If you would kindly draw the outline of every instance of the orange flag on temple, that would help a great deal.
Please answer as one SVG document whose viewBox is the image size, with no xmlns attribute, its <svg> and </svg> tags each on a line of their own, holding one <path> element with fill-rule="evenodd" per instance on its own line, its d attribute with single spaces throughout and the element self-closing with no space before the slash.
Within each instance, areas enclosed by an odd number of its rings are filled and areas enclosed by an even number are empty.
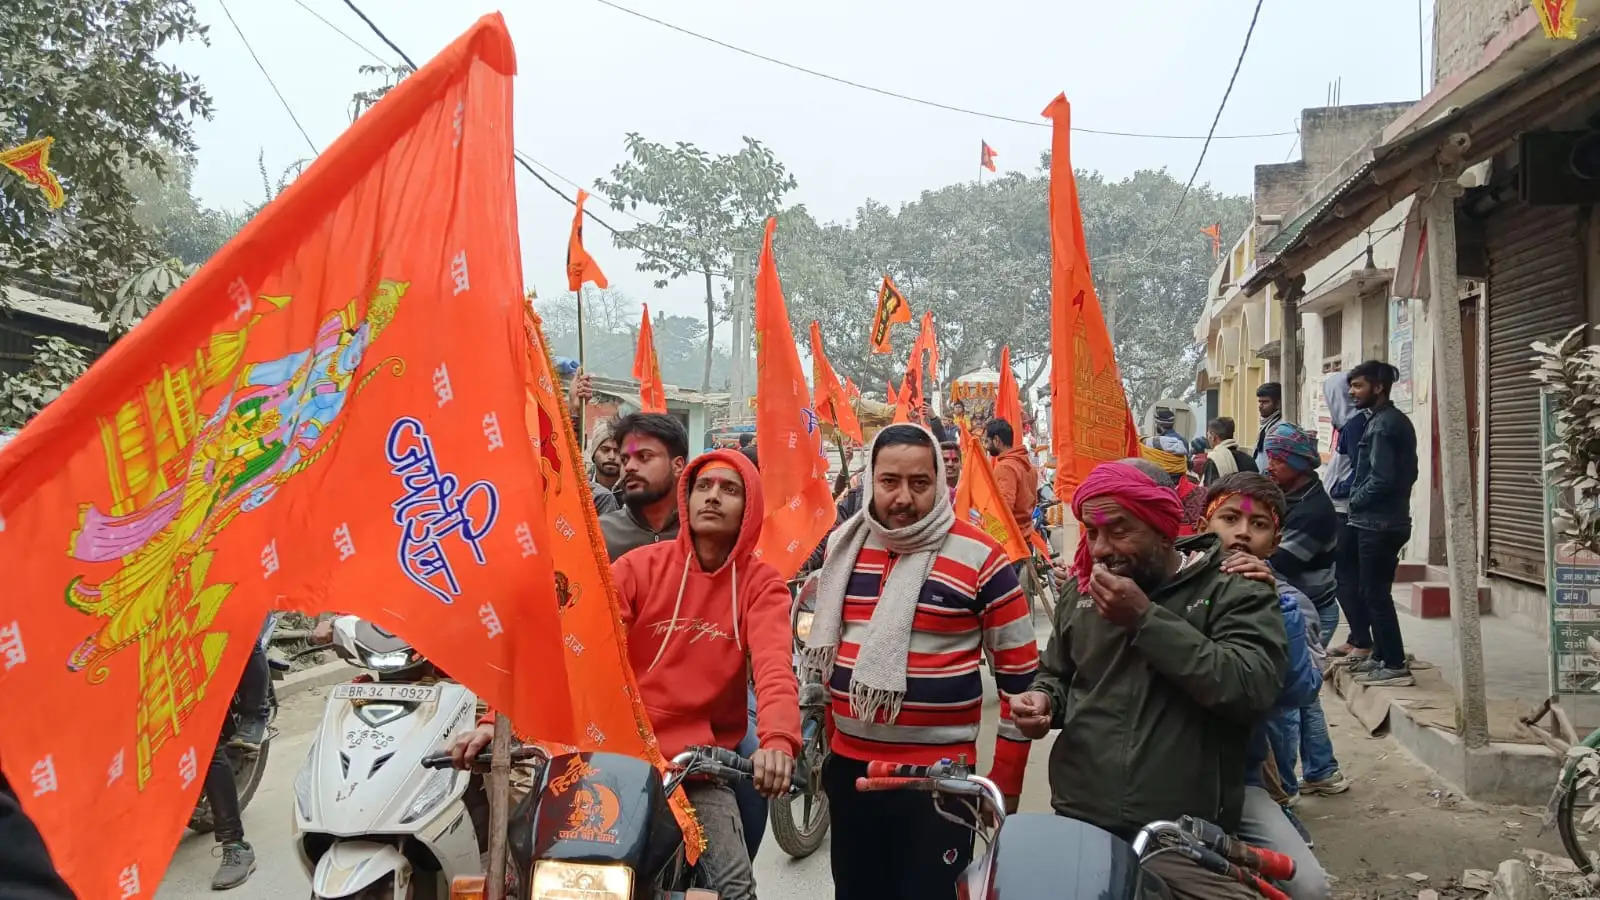
<svg viewBox="0 0 1600 900">
<path fill-rule="evenodd" d="M 890 278 L 885 274 L 881 284 L 874 317 L 869 334 L 870 345 L 873 353 L 891 353 L 892 347 L 890 338 L 892 325 L 898 323 L 909 323 L 911 319 L 911 310 L 904 296 Z"/>
<path fill-rule="evenodd" d="M 1214 260 L 1220 256 L 1220 242 L 1221 238 L 1220 223 L 1212 223 L 1214 224 L 1200 228 L 1201 233 L 1210 238 L 1213 252 Z"/>
<path fill-rule="evenodd" d="M 545 557 L 553 567 L 554 598 L 559 609 L 562 651 L 567 681 L 584 689 L 572 695 L 574 720 L 581 728 L 571 743 L 581 750 L 605 750 L 646 759 L 665 772 L 666 764 L 641 701 L 633 671 L 627 659 L 625 633 L 584 462 L 538 315 L 525 305 L 524 316 L 528 370 L 525 417 L 543 484 Z M 704 837 L 681 791 L 669 798 L 693 856 L 697 856 Z"/>
<path fill-rule="evenodd" d="M 993 417 L 1007 422 L 1013 429 L 1013 448 L 1021 446 L 1025 427 L 1020 401 L 1020 393 L 1011 364 L 1009 345 L 1002 347 L 999 369 L 999 379 Z"/>
<path fill-rule="evenodd" d="M 818 321 L 813 321 L 810 326 L 811 351 L 813 363 L 814 408 L 820 420 L 834 424 L 840 433 L 859 444 L 865 443 L 863 433 L 851 401 L 825 354 Z"/>
<path fill-rule="evenodd" d="M 354 613 L 402 636 L 529 734 L 572 744 L 582 738 L 565 666 L 535 452 L 524 436 L 526 362 L 511 136 L 514 49 L 500 16 L 486 16 L 362 117 L 185 284 L 24 429 L 0 455 L 0 562 L 9 578 L 0 608 L 0 762 L 70 885 L 81 897 L 152 897 L 193 808 L 235 686 L 270 609 L 285 607 Z"/>
<path fill-rule="evenodd" d="M 756 276 L 754 316 L 757 372 L 757 441 L 762 461 L 762 482 L 765 498 L 765 517 L 757 554 L 787 579 L 793 576 L 833 525 L 836 517 L 827 479 L 828 463 L 822 452 L 820 428 L 801 369 L 773 253 L 776 218 L 768 218 Z"/>
<path fill-rule="evenodd" d="M 665 393 L 653 340 L 653 330 L 646 303 L 643 310 L 632 371 L 632 376 L 640 382 L 641 411 L 648 413 L 665 413 L 667 409 Z"/>
<path fill-rule="evenodd" d="M 957 483 L 954 510 L 957 517 L 965 519 L 985 532 L 1004 547 L 1011 561 L 1016 562 L 1029 557 L 1030 551 L 1009 509 L 1002 500 L 988 456 L 971 433 L 964 430 L 960 434 L 961 452 L 963 459 L 962 471 Z"/>
<path fill-rule="evenodd" d="M 608 281 L 600 268 L 584 247 L 582 239 L 583 221 L 584 217 L 583 206 L 588 195 L 586 191 L 579 189 L 576 195 L 574 215 L 569 238 L 567 257 L 567 266 L 569 290 L 579 292 L 583 283 L 587 281 L 592 282 L 600 289 L 608 288 Z"/>
<path fill-rule="evenodd" d="M 1042 112 L 1053 124 L 1049 209 L 1052 257 L 1051 298 L 1051 388 L 1053 396 L 1052 442 L 1057 461 L 1055 492 L 1065 504 L 1077 486 L 1098 463 L 1138 455 L 1138 437 L 1118 372 L 1114 352 L 1092 279 L 1070 154 L 1070 106 L 1063 93 Z"/>
</svg>

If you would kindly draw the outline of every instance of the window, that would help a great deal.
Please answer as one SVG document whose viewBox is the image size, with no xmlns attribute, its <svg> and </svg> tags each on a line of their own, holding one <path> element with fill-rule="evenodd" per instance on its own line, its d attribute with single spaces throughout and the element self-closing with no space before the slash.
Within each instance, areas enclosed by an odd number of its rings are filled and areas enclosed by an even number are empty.
<svg viewBox="0 0 1600 900">
<path fill-rule="evenodd" d="M 1322 356 L 1324 361 L 1331 360 L 1337 361 L 1342 356 L 1342 311 L 1335 311 L 1326 315 L 1322 319 Z"/>
</svg>

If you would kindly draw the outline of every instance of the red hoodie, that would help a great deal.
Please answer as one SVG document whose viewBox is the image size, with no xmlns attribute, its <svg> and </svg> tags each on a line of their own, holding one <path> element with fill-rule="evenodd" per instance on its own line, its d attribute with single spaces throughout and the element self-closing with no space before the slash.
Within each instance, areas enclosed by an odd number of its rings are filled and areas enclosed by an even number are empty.
<svg viewBox="0 0 1600 900">
<path fill-rule="evenodd" d="M 753 670 L 760 746 L 798 754 L 801 727 L 789 616 L 791 598 L 784 580 L 773 567 L 752 557 L 763 527 L 763 494 L 757 470 L 742 453 L 721 449 L 694 459 L 683 471 L 678 487 L 680 529 L 676 540 L 637 548 L 614 561 L 612 571 L 628 636 L 628 651 L 642 697 L 664 754 L 669 758 L 692 744 L 735 748 L 747 733 L 747 680 Z M 712 573 L 703 571 L 693 548 L 688 498 L 695 474 L 712 460 L 732 466 L 744 481 L 745 505 L 737 543 L 725 562 Z"/>
</svg>

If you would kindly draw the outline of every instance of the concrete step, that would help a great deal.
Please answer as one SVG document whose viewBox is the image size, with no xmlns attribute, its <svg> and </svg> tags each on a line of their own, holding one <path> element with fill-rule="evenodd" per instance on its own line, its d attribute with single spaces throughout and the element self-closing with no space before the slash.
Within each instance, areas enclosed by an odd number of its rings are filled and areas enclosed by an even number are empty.
<svg viewBox="0 0 1600 900">
<path fill-rule="evenodd" d="M 1397 582 L 1394 586 L 1394 597 L 1397 609 L 1418 618 L 1449 618 L 1451 613 L 1450 602 L 1450 586 L 1447 581 L 1420 581 L 1409 584 L 1402 584 Z M 1481 614 L 1492 614 L 1492 591 L 1488 585 L 1480 585 L 1478 593 L 1479 610 Z"/>
<path fill-rule="evenodd" d="M 1447 583 L 1449 579 L 1448 568 L 1415 562 L 1401 562 L 1397 567 L 1394 583 L 1439 582 Z"/>
</svg>

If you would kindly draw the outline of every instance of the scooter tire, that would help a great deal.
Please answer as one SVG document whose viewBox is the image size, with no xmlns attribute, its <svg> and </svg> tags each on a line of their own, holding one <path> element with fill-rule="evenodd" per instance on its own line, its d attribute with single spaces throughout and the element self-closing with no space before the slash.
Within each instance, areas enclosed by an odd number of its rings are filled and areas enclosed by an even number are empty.
<svg viewBox="0 0 1600 900">
<path fill-rule="evenodd" d="M 247 807 L 264 777 L 271 744 L 270 740 L 263 743 L 258 751 L 254 752 L 252 764 L 245 771 L 235 771 L 235 781 L 241 812 Z M 201 797 L 188 824 L 189 829 L 198 834 L 209 834 L 215 830 L 215 820 L 202 788 Z"/>
<path fill-rule="evenodd" d="M 769 801 L 769 818 L 774 838 L 783 850 L 794 859 L 802 859 L 812 855 L 822 844 L 826 838 L 831 822 L 828 796 L 817 784 L 812 801 L 814 809 L 809 828 L 796 821 L 797 814 L 802 814 L 806 798 L 802 795 L 774 799 Z M 800 804 L 799 810 L 795 809 L 796 804 Z"/>
</svg>

